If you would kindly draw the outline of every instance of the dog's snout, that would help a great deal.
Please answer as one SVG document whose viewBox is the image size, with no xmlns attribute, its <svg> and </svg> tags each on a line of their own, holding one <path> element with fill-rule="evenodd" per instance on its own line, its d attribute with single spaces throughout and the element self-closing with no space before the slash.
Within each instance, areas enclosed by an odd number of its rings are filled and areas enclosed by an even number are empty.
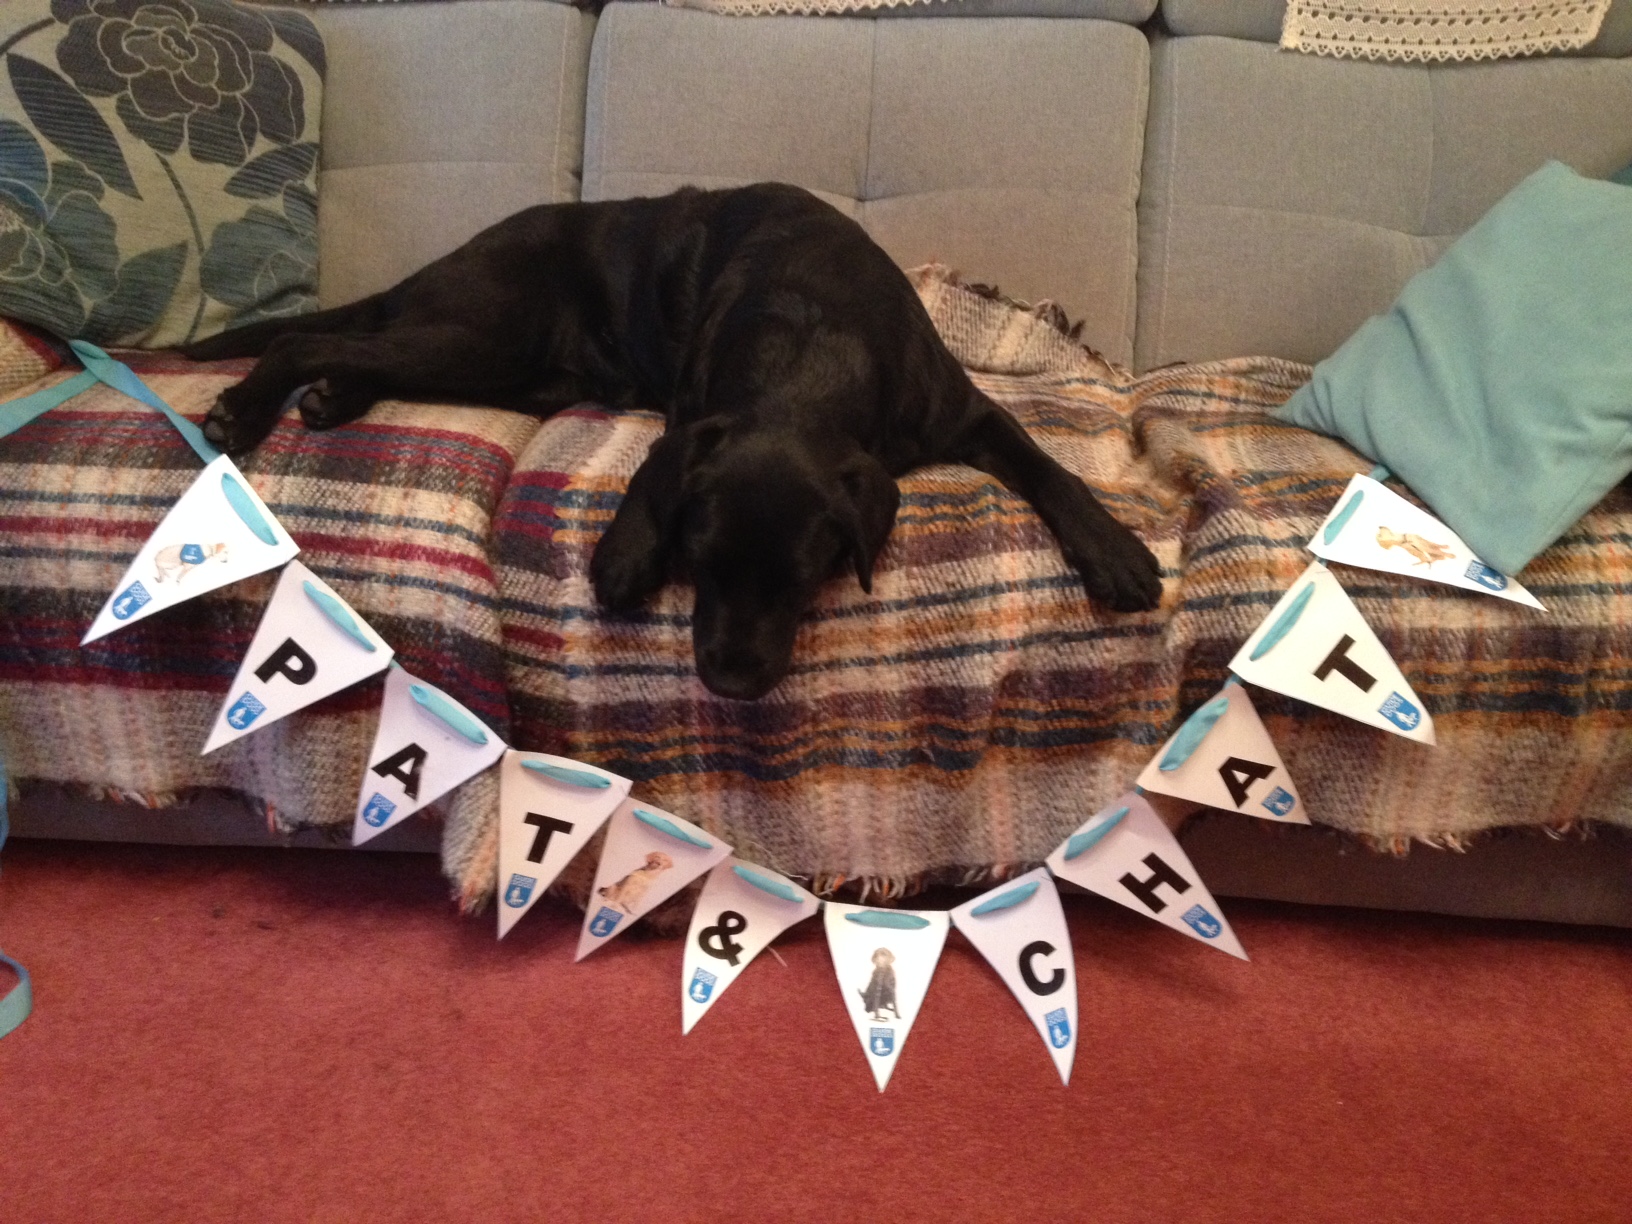
<svg viewBox="0 0 1632 1224">
<path fill-rule="evenodd" d="M 698 648 L 696 655 L 699 676 L 707 688 L 716 695 L 736 700 L 751 701 L 763 696 L 778 682 L 786 668 L 775 660 L 768 659 L 740 643 L 728 641 Z"/>
</svg>

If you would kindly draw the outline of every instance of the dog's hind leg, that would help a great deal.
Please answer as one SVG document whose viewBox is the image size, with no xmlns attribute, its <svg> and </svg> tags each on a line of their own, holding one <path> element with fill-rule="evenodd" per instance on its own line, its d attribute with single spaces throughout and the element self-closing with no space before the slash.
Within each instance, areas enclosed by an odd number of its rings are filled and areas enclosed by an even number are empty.
<svg viewBox="0 0 1632 1224">
<path fill-rule="evenodd" d="M 1045 453 L 1010 414 L 972 389 L 973 401 L 963 429 L 937 458 L 967 464 L 991 475 L 1031 504 L 1056 537 L 1068 564 L 1079 573 L 1090 596 L 1119 612 L 1148 610 L 1157 606 L 1162 592 L 1158 562 L 1141 541 L 1106 510 L 1086 485 Z"/>
<path fill-rule="evenodd" d="M 450 325 L 397 326 L 381 332 L 357 335 L 285 334 L 274 339 L 249 376 L 221 394 L 203 426 L 206 438 L 235 455 L 253 449 L 272 429 L 295 389 L 327 380 L 338 393 L 333 403 L 313 402 L 312 411 L 326 429 L 353 419 L 385 393 L 417 398 L 445 395 L 466 399 L 497 398 L 524 380 L 525 370 L 518 354 L 474 330 Z"/>
</svg>

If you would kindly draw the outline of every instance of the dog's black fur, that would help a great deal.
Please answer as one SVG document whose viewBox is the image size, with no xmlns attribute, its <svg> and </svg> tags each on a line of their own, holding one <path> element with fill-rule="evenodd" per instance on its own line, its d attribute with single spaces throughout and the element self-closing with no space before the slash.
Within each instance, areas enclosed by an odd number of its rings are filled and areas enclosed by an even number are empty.
<svg viewBox="0 0 1632 1224">
<path fill-rule="evenodd" d="M 307 426 L 322 430 L 356 419 L 381 397 L 447 398 L 526 410 L 541 416 L 582 401 L 663 408 L 668 429 L 645 458 L 591 561 L 597 599 L 612 611 L 636 607 L 666 581 L 672 556 L 695 583 L 694 650 L 700 677 L 717 694 L 748 700 L 763 695 L 787 673 L 798 622 L 821 584 L 849 561 L 865 591 L 898 509 L 897 477 L 922 464 L 959 461 L 991 474 L 1037 508 L 1093 597 L 1119 611 L 1151 609 L 1161 593 L 1156 561 L 1137 538 L 1107 513 L 1084 484 L 1041 451 L 1011 416 L 978 391 L 942 343 L 906 277 L 856 223 L 800 188 L 765 184 L 725 191 L 686 190 L 661 198 L 534 207 L 509 218 L 385 292 L 342 308 L 239 328 L 183 350 L 196 360 L 260 355 L 249 376 L 223 393 L 205 423 L 205 435 L 232 454 L 251 450 L 268 434 L 295 391 Z"/>
</svg>

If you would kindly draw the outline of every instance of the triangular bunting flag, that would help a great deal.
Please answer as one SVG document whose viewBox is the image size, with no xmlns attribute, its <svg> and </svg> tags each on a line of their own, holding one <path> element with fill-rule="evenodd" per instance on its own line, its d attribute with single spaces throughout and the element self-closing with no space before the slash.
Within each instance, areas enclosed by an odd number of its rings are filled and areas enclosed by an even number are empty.
<svg viewBox="0 0 1632 1224">
<path fill-rule="evenodd" d="M 1208 945 L 1244 960 L 1248 958 L 1225 918 L 1171 831 L 1143 796 L 1129 792 L 1098 813 L 1048 856 L 1047 865 L 1054 875 L 1121 904 Z"/>
<path fill-rule="evenodd" d="M 387 668 L 393 656 L 392 648 L 327 585 L 297 560 L 291 560 L 285 568 L 202 752 L 209 752 Z"/>
<path fill-rule="evenodd" d="M 815 914 L 821 904 L 814 895 L 778 873 L 730 856 L 712 868 L 697 901 L 684 948 L 682 976 L 682 1031 L 686 1034 L 755 957 L 785 929 Z"/>
<path fill-rule="evenodd" d="M 1431 716 L 1336 578 L 1319 560 L 1311 563 L 1232 659 L 1229 668 L 1243 679 L 1422 743 L 1436 743 Z"/>
<path fill-rule="evenodd" d="M 584 919 L 575 960 L 580 960 L 634 924 L 638 919 L 727 857 L 732 849 L 726 842 L 661 809 L 626 798 L 612 814 Z"/>
<path fill-rule="evenodd" d="M 907 1036 L 919 1012 L 938 963 L 951 919 L 946 911 L 885 910 L 827 902 L 824 908 L 824 924 L 839 988 L 881 1093 L 886 1087 Z"/>
<path fill-rule="evenodd" d="M 952 922 L 1001 976 L 1043 1038 L 1063 1083 L 1069 1084 L 1077 1040 L 1077 993 L 1072 948 L 1058 892 L 1046 868 L 1040 868 L 1007 882 L 950 911 Z"/>
<path fill-rule="evenodd" d="M 629 793 L 629 779 L 568 759 L 543 753 L 506 752 L 500 768 L 500 821 L 498 871 L 498 938 L 502 938 L 530 908 Z"/>
<path fill-rule="evenodd" d="M 1143 789 L 1261 818 L 1292 823 L 1309 823 L 1297 790 L 1243 686 L 1231 682 L 1190 717 L 1147 765 L 1136 783 Z"/>
<path fill-rule="evenodd" d="M 82 640 L 85 645 L 129 624 L 204 593 L 284 564 L 300 551 L 230 459 L 224 455 L 210 463 L 172 507 L 138 553 Z"/>
<path fill-rule="evenodd" d="M 1485 564 L 1448 526 L 1372 477 L 1356 474 L 1307 547 L 1319 557 L 1350 565 L 1415 577 L 1488 594 L 1539 609 L 1544 606 L 1518 582 Z"/>
<path fill-rule="evenodd" d="M 378 728 L 360 791 L 353 833 L 353 846 L 367 842 L 494 763 L 507 748 L 497 734 L 443 692 L 393 664 L 387 674 Z"/>
</svg>

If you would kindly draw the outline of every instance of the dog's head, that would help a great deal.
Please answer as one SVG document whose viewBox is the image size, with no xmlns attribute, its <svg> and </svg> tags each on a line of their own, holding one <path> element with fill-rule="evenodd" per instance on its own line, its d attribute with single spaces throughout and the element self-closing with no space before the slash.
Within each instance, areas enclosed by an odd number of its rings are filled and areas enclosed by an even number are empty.
<svg viewBox="0 0 1632 1224">
<path fill-rule="evenodd" d="M 790 431 L 743 430 L 715 417 L 690 426 L 675 547 L 696 588 L 693 621 L 694 653 L 700 679 L 715 694 L 747 701 L 762 696 L 784 677 L 789 667 L 798 624 L 823 582 L 851 566 L 864 590 L 871 592 L 872 566 L 893 525 L 899 499 L 898 487 L 883 466 L 851 443 L 836 439 L 815 439 Z"/>
</svg>

